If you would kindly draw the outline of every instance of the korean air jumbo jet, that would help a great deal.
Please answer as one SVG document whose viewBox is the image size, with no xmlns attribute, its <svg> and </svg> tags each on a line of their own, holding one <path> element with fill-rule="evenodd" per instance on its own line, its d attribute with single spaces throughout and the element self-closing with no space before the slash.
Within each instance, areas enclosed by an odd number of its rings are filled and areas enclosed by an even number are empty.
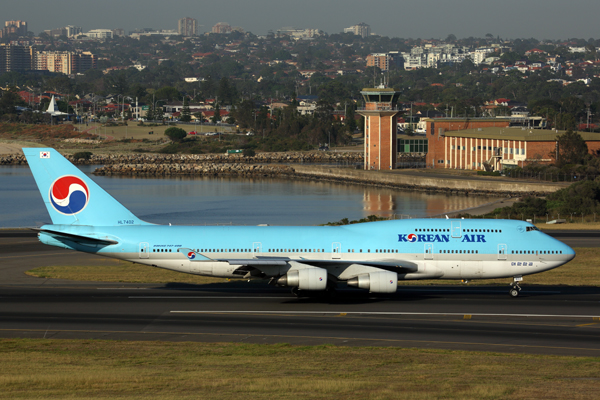
<svg viewBox="0 0 600 400">
<path fill-rule="evenodd" d="M 50 148 L 24 148 L 24 152 L 53 224 L 39 227 L 38 239 L 45 244 L 191 274 L 219 277 L 252 279 L 257 278 L 269 279 L 273 285 L 289 286 L 296 295 L 310 291 L 333 291 L 339 282 L 375 293 L 394 293 L 399 280 L 440 279 L 467 280 L 498 278 L 513 278 L 509 294 L 518 297 L 523 276 L 553 269 L 573 259 L 575 253 L 570 247 L 548 236 L 528 222 L 507 220 L 417 219 L 375 222 L 343 226 L 287 227 L 265 226 L 168 226 L 152 224 L 139 219 L 55 150 Z"/>
</svg>

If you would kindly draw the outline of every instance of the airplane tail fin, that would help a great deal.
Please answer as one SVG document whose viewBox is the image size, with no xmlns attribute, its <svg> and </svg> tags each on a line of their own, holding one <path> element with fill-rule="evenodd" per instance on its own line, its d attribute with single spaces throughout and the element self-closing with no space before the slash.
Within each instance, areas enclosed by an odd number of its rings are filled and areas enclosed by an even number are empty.
<svg viewBox="0 0 600 400">
<path fill-rule="evenodd" d="M 149 224 L 139 219 L 57 151 L 51 148 L 22 148 L 53 224 L 70 225 L 112 226 Z"/>
</svg>

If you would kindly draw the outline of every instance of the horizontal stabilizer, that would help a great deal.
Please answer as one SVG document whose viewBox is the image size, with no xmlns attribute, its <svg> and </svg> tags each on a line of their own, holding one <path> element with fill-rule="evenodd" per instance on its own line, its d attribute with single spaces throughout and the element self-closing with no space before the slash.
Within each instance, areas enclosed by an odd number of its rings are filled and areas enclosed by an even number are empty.
<svg viewBox="0 0 600 400">
<path fill-rule="evenodd" d="M 112 245 L 119 244 L 119 242 L 111 239 L 105 238 L 100 238 L 81 235 L 69 233 L 47 229 L 41 229 L 37 228 L 32 230 L 39 232 L 48 233 L 52 235 L 61 237 L 77 242 L 82 243 L 104 245 Z"/>
</svg>

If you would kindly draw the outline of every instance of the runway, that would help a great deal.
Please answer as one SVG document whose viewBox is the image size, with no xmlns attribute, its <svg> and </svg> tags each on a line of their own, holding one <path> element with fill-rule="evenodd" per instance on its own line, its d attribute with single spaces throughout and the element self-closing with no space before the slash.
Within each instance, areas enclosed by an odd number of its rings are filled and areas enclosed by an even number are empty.
<svg viewBox="0 0 600 400">
<path fill-rule="evenodd" d="M 287 290 L 246 282 L 203 285 L 186 285 L 171 283 L 161 285 L 76 282 L 35 278 L 24 275 L 24 271 L 43 265 L 103 265 L 104 258 L 43 246 L 28 232 L 19 236 L 3 230 L 0 234 L 0 337 L 63 338 L 89 338 L 127 340 L 153 340 L 213 342 L 226 341 L 255 343 L 330 344 L 352 346 L 388 346 L 585 356 L 600 356 L 600 287 L 524 287 L 520 298 L 509 298 L 507 286 L 420 286 L 400 287 L 396 294 L 375 296 L 358 290 L 343 288 L 335 299 L 321 297 L 298 299 Z M 591 236 L 575 237 L 578 243 Z"/>
</svg>

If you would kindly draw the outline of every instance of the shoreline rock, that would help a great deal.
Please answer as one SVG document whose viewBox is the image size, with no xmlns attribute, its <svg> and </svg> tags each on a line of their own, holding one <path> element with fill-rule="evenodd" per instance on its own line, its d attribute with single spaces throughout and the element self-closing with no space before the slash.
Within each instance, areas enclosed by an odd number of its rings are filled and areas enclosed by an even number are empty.
<svg viewBox="0 0 600 400">
<path fill-rule="evenodd" d="M 64 155 L 69 161 L 79 165 L 91 165 L 100 164 L 104 165 L 121 164 L 192 164 L 215 163 L 231 164 L 235 163 L 246 164 L 302 163 L 356 163 L 363 162 L 363 155 L 359 152 L 276 152 L 272 153 L 259 153 L 252 157 L 245 157 L 241 154 L 165 154 L 148 153 L 130 154 L 93 154 L 89 160 L 79 159 L 74 159 L 72 155 Z M 0 156 L 0 165 L 23 165 L 27 163 L 23 154 L 6 154 Z"/>
<path fill-rule="evenodd" d="M 106 165 L 93 171 L 93 174 L 104 176 L 118 175 L 135 176 L 162 176 L 183 175 L 206 176 L 226 175 L 247 176 L 272 176 L 289 175 L 294 173 L 293 167 L 283 165 L 275 165 L 231 163 L 223 164 L 214 163 L 210 164 L 205 163 L 203 164 L 120 164 Z"/>
</svg>

